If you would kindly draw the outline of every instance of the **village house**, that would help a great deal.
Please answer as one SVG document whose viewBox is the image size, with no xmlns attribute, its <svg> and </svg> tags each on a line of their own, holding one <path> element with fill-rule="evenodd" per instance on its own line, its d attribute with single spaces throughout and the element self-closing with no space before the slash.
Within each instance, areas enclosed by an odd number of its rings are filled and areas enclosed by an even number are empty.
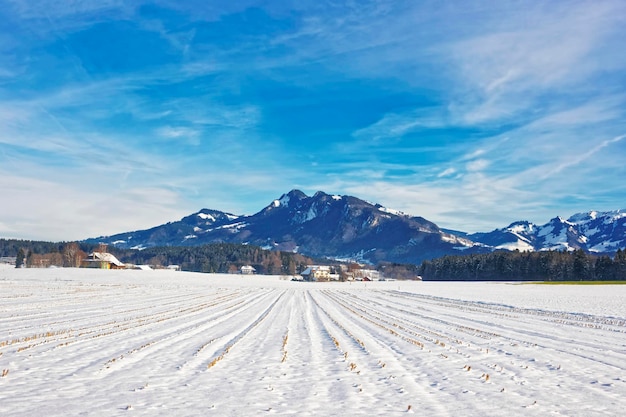
<svg viewBox="0 0 626 417">
<path fill-rule="evenodd" d="M 332 279 L 337 279 L 335 274 L 331 274 L 330 266 L 318 265 L 310 265 L 300 274 L 305 281 L 328 281 Z"/>
</svg>

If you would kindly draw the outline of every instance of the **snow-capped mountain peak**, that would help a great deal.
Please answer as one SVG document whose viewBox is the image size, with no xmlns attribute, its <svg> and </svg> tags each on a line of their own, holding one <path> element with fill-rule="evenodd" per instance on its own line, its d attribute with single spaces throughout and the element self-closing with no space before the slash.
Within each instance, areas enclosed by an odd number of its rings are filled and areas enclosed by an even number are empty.
<svg viewBox="0 0 626 417">
<path fill-rule="evenodd" d="M 567 219 L 557 216 L 544 225 L 538 226 L 528 222 L 516 222 L 503 229 L 497 229 L 489 233 L 479 233 L 468 235 L 469 238 L 481 243 L 486 244 L 498 249 L 510 249 L 514 248 L 528 250 L 573 250 L 582 249 L 589 252 L 602 253 L 614 253 L 617 249 L 626 247 L 626 209 L 605 212 L 595 211 L 574 214 Z"/>
<path fill-rule="evenodd" d="M 145 248 L 153 246 L 201 245 L 216 242 L 251 244 L 284 251 L 297 251 L 310 256 L 351 258 L 376 263 L 382 261 L 415 263 L 449 254 L 464 254 L 503 250 L 537 251 L 546 250 L 583 250 L 589 252 L 610 254 L 626 247 L 626 209 L 605 212 L 595 211 L 574 214 L 567 219 L 557 216 L 542 226 L 526 221 L 515 222 L 506 227 L 486 233 L 467 234 L 462 232 L 444 231 L 435 224 L 421 217 L 413 216 L 350 196 L 329 194 L 319 191 L 310 197 L 298 190 L 293 190 L 276 199 L 255 215 L 239 216 L 215 210 L 205 209 L 176 221 L 149 229 L 87 240 L 109 243 L 122 248 Z"/>
</svg>

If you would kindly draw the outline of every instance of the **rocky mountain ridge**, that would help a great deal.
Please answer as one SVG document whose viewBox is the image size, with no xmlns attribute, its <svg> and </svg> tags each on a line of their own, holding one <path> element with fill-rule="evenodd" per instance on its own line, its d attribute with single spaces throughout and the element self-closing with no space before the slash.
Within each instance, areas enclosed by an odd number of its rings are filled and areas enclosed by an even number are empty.
<svg viewBox="0 0 626 417">
<path fill-rule="evenodd" d="M 308 256 L 342 259 L 375 264 L 382 261 L 408 263 L 415 263 L 449 254 L 483 253 L 495 250 L 567 250 L 582 249 L 589 252 L 610 253 L 626 246 L 626 211 L 581 213 L 566 220 L 557 217 L 543 226 L 521 221 L 491 232 L 470 234 L 441 229 L 436 224 L 421 217 L 412 216 L 351 196 L 330 195 L 320 191 L 311 197 L 298 190 L 293 190 L 273 201 L 257 213 L 249 216 L 241 216 L 216 210 L 204 209 L 176 221 L 148 229 L 87 240 L 108 243 L 118 247 L 139 249 L 156 246 L 191 246 L 219 242 L 257 245 L 267 249 L 299 252 Z"/>
</svg>

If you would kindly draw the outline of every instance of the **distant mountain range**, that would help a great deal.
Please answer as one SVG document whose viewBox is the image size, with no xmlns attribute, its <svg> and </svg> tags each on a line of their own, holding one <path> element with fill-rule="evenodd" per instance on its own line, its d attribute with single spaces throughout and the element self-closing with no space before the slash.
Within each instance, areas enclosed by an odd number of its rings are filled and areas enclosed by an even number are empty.
<svg viewBox="0 0 626 417">
<path fill-rule="evenodd" d="M 614 210 L 616 211 L 602 212 L 593 211 L 576 214 L 566 220 L 560 217 L 554 218 L 544 225 L 540 226 L 524 221 L 515 222 L 505 228 L 486 233 L 461 234 L 470 240 L 484 244 L 495 249 L 539 251 L 544 250 L 574 250 L 581 249 L 587 252 L 603 254 L 613 254 L 619 249 L 626 249 L 626 210 Z"/>
<path fill-rule="evenodd" d="M 406 263 L 415 263 L 449 254 L 483 253 L 495 250 L 569 250 L 582 249 L 588 252 L 610 254 L 626 246 L 626 210 L 575 214 L 567 220 L 557 217 L 542 226 L 523 221 L 513 223 L 507 227 L 486 233 L 468 233 L 443 229 L 423 218 L 412 216 L 349 196 L 330 195 L 320 191 L 311 197 L 298 190 L 292 190 L 253 215 L 241 216 L 210 209 L 203 209 L 180 220 L 148 229 L 89 239 L 88 242 L 103 242 L 122 248 L 144 248 L 156 246 L 192 246 L 218 242 L 251 244 L 271 249 L 299 252 L 308 256 L 332 258 L 374 263 L 382 261 Z"/>
</svg>

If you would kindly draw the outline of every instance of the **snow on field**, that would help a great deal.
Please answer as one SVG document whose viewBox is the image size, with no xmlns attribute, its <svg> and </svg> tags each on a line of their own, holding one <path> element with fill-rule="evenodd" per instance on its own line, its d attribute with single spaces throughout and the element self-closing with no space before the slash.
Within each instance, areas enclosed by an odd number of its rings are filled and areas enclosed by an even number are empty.
<svg viewBox="0 0 626 417">
<path fill-rule="evenodd" d="M 0 416 L 242 416 L 287 415 L 309 416 L 400 415 L 415 413 L 431 416 L 621 416 L 626 405 L 626 286 L 550 286 L 497 283 L 422 283 L 418 282 L 342 283 L 306 283 L 286 281 L 277 277 L 213 275 L 159 271 L 110 271 L 69 269 L 23 270 L 0 268 Z"/>
</svg>

